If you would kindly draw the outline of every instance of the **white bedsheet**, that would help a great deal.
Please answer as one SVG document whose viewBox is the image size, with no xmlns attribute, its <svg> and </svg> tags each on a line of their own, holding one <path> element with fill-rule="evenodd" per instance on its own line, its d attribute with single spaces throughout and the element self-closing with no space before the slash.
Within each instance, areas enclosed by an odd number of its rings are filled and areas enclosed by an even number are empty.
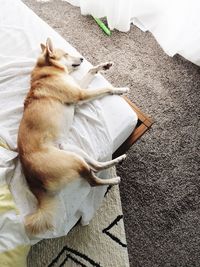
<svg viewBox="0 0 200 267">
<path fill-rule="evenodd" d="M 67 51 L 76 55 L 79 53 L 58 34 L 19 0 L 0 0 L 0 85 L 0 136 L 8 143 L 11 148 L 15 148 L 19 123 L 23 112 L 23 102 L 29 88 L 30 73 L 40 50 L 39 44 L 45 41 L 47 37 L 51 37 L 56 46 L 64 48 Z M 20 244 L 34 243 L 43 238 L 58 237 L 66 234 L 82 215 L 82 224 L 88 224 L 101 203 L 106 190 L 105 186 L 92 189 L 86 181 L 79 179 L 72 183 L 59 194 L 59 204 L 54 222 L 55 230 L 30 239 L 25 233 L 22 222 L 24 215 L 30 213 L 35 207 L 36 203 L 35 199 L 29 190 L 21 170 L 21 166 L 16 153 L 0 147 L 0 185 L 4 184 L 5 180 L 9 184 L 20 214 L 4 214 L 0 216 L 0 227 L 2 236 L 0 238 L 0 252 Z M 137 116 L 125 101 L 120 96 L 113 96 L 104 98 L 82 106 L 76 110 L 75 116 L 68 141 L 69 144 L 76 145 L 84 150 L 95 159 L 102 160 L 110 159 L 112 154 L 120 145 L 132 132 L 137 122 Z M 91 66 L 86 60 L 80 69 L 73 74 L 76 79 L 80 79 L 87 71 Z M 101 87 L 109 84 L 101 75 L 97 75 L 90 87 Z M 109 177 L 109 170 L 98 173 L 102 177 Z M 21 223 L 21 227 L 15 228 L 16 223 Z"/>
</svg>

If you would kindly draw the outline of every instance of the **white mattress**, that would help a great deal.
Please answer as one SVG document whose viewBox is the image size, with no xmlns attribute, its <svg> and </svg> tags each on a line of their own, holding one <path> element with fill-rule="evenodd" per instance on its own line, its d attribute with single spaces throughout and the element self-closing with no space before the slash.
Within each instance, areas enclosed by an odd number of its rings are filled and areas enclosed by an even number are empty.
<svg viewBox="0 0 200 267">
<path fill-rule="evenodd" d="M 30 73 L 40 50 L 39 44 L 45 41 L 47 37 L 51 37 L 56 46 L 64 49 L 70 53 L 76 55 L 79 53 L 57 33 L 19 0 L 0 0 L 0 84 L 0 137 L 4 139 L 12 148 L 16 147 L 17 133 L 23 109 L 23 102 L 29 88 Z M 36 203 L 35 199 L 29 191 L 22 173 L 20 163 L 17 157 L 17 153 L 0 148 L 0 185 L 7 181 L 10 185 L 11 190 L 20 213 L 19 215 L 15 214 L 6 217 L 6 227 L 4 215 L 0 217 L 0 225 L 1 231 L 5 232 L 4 239 L 0 241 L 0 251 L 6 247 L 14 247 L 17 242 L 26 243 L 30 242 L 34 243 L 43 238 L 57 237 L 66 234 L 82 215 L 82 224 L 88 224 L 101 203 L 107 187 L 91 188 L 87 182 L 79 179 L 71 184 L 59 194 L 59 200 L 60 204 L 57 211 L 58 219 L 54 221 L 55 230 L 39 236 L 35 237 L 30 240 L 22 227 L 18 227 L 16 236 L 16 228 L 12 226 L 17 223 L 22 224 L 24 215 L 31 212 L 35 207 Z M 102 99 L 94 101 L 77 109 L 69 138 L 68 143 L 78 146 L 85 150 L 90 155 L 99 160 L 103 160 L 110 159 L 113 153 L 124 141 L 131 133 L 136 125 L 137 121 L 137 115 L 121 97 L 117 96 L 110 96 Z M 91 65 L 85 60 L 80 69 L 72 74 L 76 79 L 80 79 L 87 71 Z M 97 76 L 89 87 L 104 87 L 109 83 L 100 75 Z M 109 176 L 109 169 L 99 174 L 100 176 L 105 178 Z M 9 233 L 13 229 L 14 233 Z M 3 241 L 3 248 L 1 245 Z"/>
</svg>

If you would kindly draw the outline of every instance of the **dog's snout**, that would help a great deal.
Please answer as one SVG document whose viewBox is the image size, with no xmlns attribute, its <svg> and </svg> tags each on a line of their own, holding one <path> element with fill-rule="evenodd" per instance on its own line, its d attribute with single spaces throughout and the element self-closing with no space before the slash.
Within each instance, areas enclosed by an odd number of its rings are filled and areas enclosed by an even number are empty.
<svg viewBox="0 0 200 267">
<path fill-rule="evenodd" d="M 80 58 L 80 61 L 83 62 L 84 58 Z"/>
</svg>

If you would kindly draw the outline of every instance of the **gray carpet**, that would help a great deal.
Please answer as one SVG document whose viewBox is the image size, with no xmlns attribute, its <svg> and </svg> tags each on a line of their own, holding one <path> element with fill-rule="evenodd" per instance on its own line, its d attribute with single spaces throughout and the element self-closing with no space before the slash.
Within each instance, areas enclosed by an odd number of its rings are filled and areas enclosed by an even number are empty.
<svg viewBox="0 0 200 267">
<path fill-rule="evenodd" d="M 23 1 L 57 31 L 93 64 L 110 60 L 115 62 L 113 69 L 105 77 L 116 86 L 127 86 L 131 88 L 129 96 L 131 100 L 154 119 L 155 123 L 150 131 L 143 136 L 129 151 L 127 160 L 118 169 L 119 175 L 123 178 L 120 187 L 128 246 L 131 267 L 163 267 L 176 266 L 186 267 L 200 266 L 200 180 L 198 176 L 198 171 L 199 109 L 200 68 L 178 56 L 170 58 L 163 52 L 150 33 L 143 33 L 134 26 L 128 34 L 114 31 L 111 38 L 104 35 L 91 17 L 85 17 L 81 16 L 78 8 L 73 7 L 62 1 L 43 3 L 32 0 Z"/>
</svg>

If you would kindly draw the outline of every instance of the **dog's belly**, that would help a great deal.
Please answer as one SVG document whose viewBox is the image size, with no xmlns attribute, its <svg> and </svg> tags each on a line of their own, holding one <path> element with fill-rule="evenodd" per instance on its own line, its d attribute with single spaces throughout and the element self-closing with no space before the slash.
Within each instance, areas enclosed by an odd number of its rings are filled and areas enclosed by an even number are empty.
<svg viewBox="0 0 200 267">
<path fill-rule="evenodd" d="M 62 144 L 67 142 L 69 134 L 70 129 L 72 125 L 74 116 L 74 105 L 67 105 L 63 107 L 63 113 L 60 122 L 60 129 L 59 134 L 56 140 L 56 146 L 59 146 L 57 147 L 62 148 Z"/>
</svg>

